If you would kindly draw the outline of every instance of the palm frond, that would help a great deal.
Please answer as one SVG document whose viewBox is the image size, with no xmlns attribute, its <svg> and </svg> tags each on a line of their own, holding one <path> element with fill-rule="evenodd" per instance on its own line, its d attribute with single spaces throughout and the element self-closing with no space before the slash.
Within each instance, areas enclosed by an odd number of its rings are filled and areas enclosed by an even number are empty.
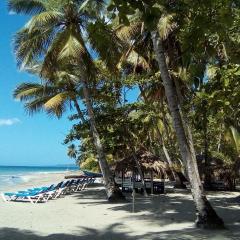
<svg viewBox="0 0 240 240">
<path fill-rule="evenodd" d="M 51 116 L 59 118 L 61 118 L 61 117 L 66 110 L 67 109 L 67 105 L 66 107 L 68 101 L 64 102 L 63 103 L 63 104 L 56 105 L 54 108 L 45 109 L 48 115 Z"/>
<path fill-rule="evenodd" d="M 29 101 L 27 101 L 24 105 L 24 107 L 26 111 L 29 115 L 33 115 L 35 113 L 40 112 L 44 110 L 43 106 L 46 101 L 48 101 L 49 97 L 48 96 L 44 96 L 46 97 L 37 98 L 33 100 Z"/>
<path fill-rule="evenodd" d="M 35 83 L 22 83 L 14 90 L 13 97 L 22 101 L 27 100 L 34 98 L 38 95 L 38 96 L 43 95 L 43 94 L 45 91 L 45 87 L 43 85 Z"/>
<path fill-rule="evenodd" d="M 50 28 L 50 27 L 54 28 L 56 25 L 61 23 L 61 20 L 63 16 L 63 14 L 59 12 L 55 11 L 44 11 L 46 12 L 42 12 L 32 17 L 25 26 L 28 30 L 30 32 L 37 28 Z"/>
<path fill-rule="evenodd" d="M 240 134 L 236 128 L 232 126 L 230 126 L 229 130 L 229 134 L 226 135 L 227 140 L 228 140 L 233 144 L 236 149 L 236 150 L 240 155 Z"/>
<path fill-rule="evenodd" d="M 136 40 L 137 38 L 141 33 L 142 26 L 142 22 L 138 21 L 136 22 L 131 22 L 129 26 L 127 26 L 121 25 L 117 27 L 115 31 L 116 31 L 116 35 L 121 39 L 125 41 L 130 42 Z"/>
<path fill-rule="evenodd" d="M 231 158 L 225 154 L 221 152 L 213 151 L 211 151 L 211 155 L 212 157 L 217 159 L 221 161 L 223 164 L 230 165 L 232 162 Z"/>
<path fill-rule="evenodd" d="M 76 35 L 73 29 L 71 28 L 69 28 L 65 36 L 65 41 L 63 41 L 63 46 L 61 50 L 58 55 L 58 60 L 67 59 L 71 58 L 76 59 L 76 60 L 80 58 L 81 59 L 85 54 L 86 56 L 86 51 L 84 47 L 83 43 Z"/>
<path fill-rule="evenodd" d="M 45 2 L 47 1 L 39 0 L 9 0 L 8 3 L 8 7 L 9 11 L 15 12 L 16 13 L 31 14 L 35 14 L 43 12 L 45 9 L 46 11 Z"/>
<path fill-rule="evenodd" d="M 64 104 L 67 99 L 71 97 L 69 92 L 61 92 L 63 93 L 59 93 L 51 98 L 46 102 L 44 103 L 44 107 L 46 110 L 55 109 L 53 108 L 58 108 L 59 106 Z"/>
<path fill-rule="evenodd" d="M 125 58 L 125 57 L 120 60 L 122 61 L 126 61 L 132 64 L 133 64 L 134 68 L 138 67 L 136 66 L 140 66 L 145 70 L 146 70 L 150 68 L 150 66 L 146 59 L 142 56 L 137 53 L 136 51 L 132 50 L 128 55 L 126 59 Z"/>
<path fill-rule="evenodd" d="M 91 45 L 91 46 L 99 55 L 100 59 L 104 61 L 107 67 L 111 70 L 116 72 L 117 70 L 117 65 L 122 55 L 123 47 L 122 41 L 120 40 L 116 34 L 111 28 L 111 27 L 101 20 L 99 20 L 94 23 L 90 24 L 89 23 L 88 31 L 89 37 L 89 41 Z"/>
<path fill-rule="evenodd" d="M 159 21 L 158 25 L 158 29 L 160 37 L 165 40 L 168 36 L 176 27 L 177 26 L 175 22 L 174 21 L 174 15 L 172 14 L 166 14 L 162 16 Z"/>
<path fill-rule="evenodd" d="M 31 65 L 37 60 L 35 59 L 42 57 L 46 50 L 49 46 L 53 37 L 54 33 L 54 31 L 52 28 L 48 28 L 43 31 L 42 29 L 36 28 L 29 33 L 28 28 L 24 28 L 18 32 L 15 36 L 14 47 L 17 60 L 17 64 L 22 68 L 26 66 Z"/>
<path fill-rule="evenodd" d="M 85 54 L 85 50 L 80 42 L 79 42 L 74 33 L 73 27 L 69 26 L 62 31 L 57 33 L 57 34 L 51 44 L 46 54 L 43 64 L 43 72 L 46 68 L 46 70 L 51 70 L 51 68 L 55 65 L 57 61 L 64 60 L 72 59 L 72 61 L 76 60 L 78 61 L 82 54 Z"/>
<path fill-rule="evenodd" d="M 87 49 L 81 36 L 77 31 L 76 26 L 68 26 L 67 28 L 57 34 L 48 51 L 44 59 L 41 75 L 43 76 L 47 74 L 47 72 L 54 72 L 58 71 L 58 67 L 67 63 L 73 66 L 77 66 L 78 70 L 80 71 L 80 75 L 84 73 L 86 75 L 92 76 L 97 73 L 92 59 Z"/>
<path fill-rule="evenodd" d="M 38 76 L 39 76 L 42 68 L 42 63 L 36 62 L 32 62 L 32 64 L 30 65 L 28 65 L 24 67 L 24 71 L 28 72 L 26 73 L 32 74 Z"/>
</svg>

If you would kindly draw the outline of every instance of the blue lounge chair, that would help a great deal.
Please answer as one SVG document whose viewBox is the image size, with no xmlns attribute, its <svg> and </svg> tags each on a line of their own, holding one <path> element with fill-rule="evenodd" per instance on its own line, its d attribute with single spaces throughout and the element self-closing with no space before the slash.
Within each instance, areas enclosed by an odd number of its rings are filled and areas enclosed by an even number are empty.
<svg viewBox="0 0 240 240">
<path fill-rule="evenodd" d="M 55 186 L 56 185 L 52 185 L 48 187 L 44 187 L 40 188 L 29 189 L 26 191 L 19 191 L 15 193 L 12 192 L 8 193 L 2 193 L 1 195 L 2 199 L 6 202 L 8 201 L 25 200 L 29 200 L 33 204 L 35 199 L 35 203 L 36 203 L 42 200 L 46 202 L 47 201 L 55 195 L 59 188 L 63 183 L 64 182 L 60 182 L 60 183 Z"/>
<path fill-rule="evenodd" d="M 41 201 L 46 201 L 46 199 L 42 193 L 34 192 L 30 193 L 26 192 L 27 193 L 7 193 L 1 194 L 2 197 L 4 201 L 8 201 L 25 200 L 30 201 L 32 204 Z M 9 198 L 6 198 L 7 197 Z"/>
</svg>

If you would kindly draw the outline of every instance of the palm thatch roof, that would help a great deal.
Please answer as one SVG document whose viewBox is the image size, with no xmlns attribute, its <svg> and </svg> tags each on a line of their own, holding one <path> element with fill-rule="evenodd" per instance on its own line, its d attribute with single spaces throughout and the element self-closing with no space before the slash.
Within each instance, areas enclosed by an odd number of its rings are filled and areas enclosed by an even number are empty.
<svg viewBox="0 0 240 240">
<path fill-rule="evenodd" d="M 169 167 L 167 163 L 163 161 L 157 156 L 148 151 L 140 149 L 136 152 L 136 156 L 141 168 L 143 172 L 152 171 L 156 172 L 161 174 L 166 172 L 169 171 Z M 133 171 L 137 172 L 137 168 L 135 160 L 134 155 L 131 155 L 123 159 L 112 164 L 111 169 L 116 172 L 122 172 Z"/>
<path fill-rule="evenodd" d="M 240 166 L 240 162 L 238 161 L 234 162 L 236 163 L 231 163 L 231 160 L 225 156 L 221 153 L 215 152 L 213 152 L 212 156 L 208 156 L 208 161 L 206 166 L 205 162 L 205 158 L 204 154 L 200 154 L 196 156 L 197 160 L 198 166 L 200 173 L 204 173 L 206 171 L 211 171 L 214 176 L 224 176 L 235 174 L 239 175 Z"/>
</svg>

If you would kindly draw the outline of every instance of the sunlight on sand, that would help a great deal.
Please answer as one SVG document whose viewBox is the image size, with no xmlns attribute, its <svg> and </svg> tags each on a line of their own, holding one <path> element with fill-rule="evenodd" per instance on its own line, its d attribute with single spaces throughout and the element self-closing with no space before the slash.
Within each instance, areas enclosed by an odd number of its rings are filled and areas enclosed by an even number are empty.
<svg viewBox="0 0 240 240">
<path fill-rule="evenodd" d="M 132 213 L 132 209 L 131 194 L 128 195 L 128 201 L 124 203 L 111 204 L 106 201 L 104 188 L 96 184 L 83 191 L 41 204 L 32 205 L 28 203 L 15 202 L 5 203 L 0 201 L 0 240 L 24 240 L 28 239 L 45 240 L 51 240 L 55 239 L 62 240 L 68 239 L 79 240 L 93 239 L 108 240 L 131 240 L 138 239 L 149 240 L 166 239 L 170 240 L 195 239 L 240 239 L 240 207 L 237 201 L 238 193 L 220 192 L 213 192 L 209 193 L 209 198 L 220 216 L 224 219 L 228 230 L 218 232 L 214 231 L 205 231 L 194 228 L 195 210 L 193 204 L 190 193 L 186 191 L 161 195 L 155 195 L 144 198 L 143 196 L 137 194 L 135 208 L 136 213 Z M 64 175 L 58 174 L 53 174 L 41 180 L 37 179 L 39 185 L 60 181 Z M 30 183 L 24 185 L 18 186 L 18 190 L 24 189 L 29 187 Z M 37 185 L 36 179 L 30 184 Z"/>
</svg>

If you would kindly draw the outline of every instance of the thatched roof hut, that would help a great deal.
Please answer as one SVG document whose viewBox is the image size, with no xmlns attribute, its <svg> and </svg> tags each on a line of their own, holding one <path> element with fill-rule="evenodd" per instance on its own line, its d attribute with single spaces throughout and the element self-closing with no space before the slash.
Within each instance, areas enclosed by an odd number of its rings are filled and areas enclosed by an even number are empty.
<svg viewBox="0 0 240 240">
<path fill-rule="evenodd" d="M 209 175 L 210 173 L 212 184 L 211 182 L 211 187 L 215 189 L 210 189 L 208 185 L 206 186 L 211 190 L 218 190 L 217 187 L 212 187 L 217 182 L 221 182 L 225 184 L 224 190 L 235 190 L 236 184 L 236 180 L 239 178 L 240 174 L 240 163 L 239 161 L 235 161 L 234 163 L 229 162 L 227 158 L 222 154 L 217 152 L 212 152 L 212 156 L 208 156 L 207 165 L 205 161 L 205 156 L 200 154 L 196 156 L 199 170 L 201 178 L 204 179 L 204 174 L 208 173 Z"/>
<path fill-rule="evenodd" d="M 165 175 L 170 169 L 167 163 L 163 161 L 157 156 L 148 151 L 140 149 L 136 153 L 136 157 L 143 172 L 150 172 L 152 171 L 158 174 L 163 174 Z M 134 155 L 131 155 L 121 160 L 114 163 L 111 167 L 111 169 L 115 172 L 127 172 L 129 171 L 134 172 L 138 172 Z"/>
</svg>

